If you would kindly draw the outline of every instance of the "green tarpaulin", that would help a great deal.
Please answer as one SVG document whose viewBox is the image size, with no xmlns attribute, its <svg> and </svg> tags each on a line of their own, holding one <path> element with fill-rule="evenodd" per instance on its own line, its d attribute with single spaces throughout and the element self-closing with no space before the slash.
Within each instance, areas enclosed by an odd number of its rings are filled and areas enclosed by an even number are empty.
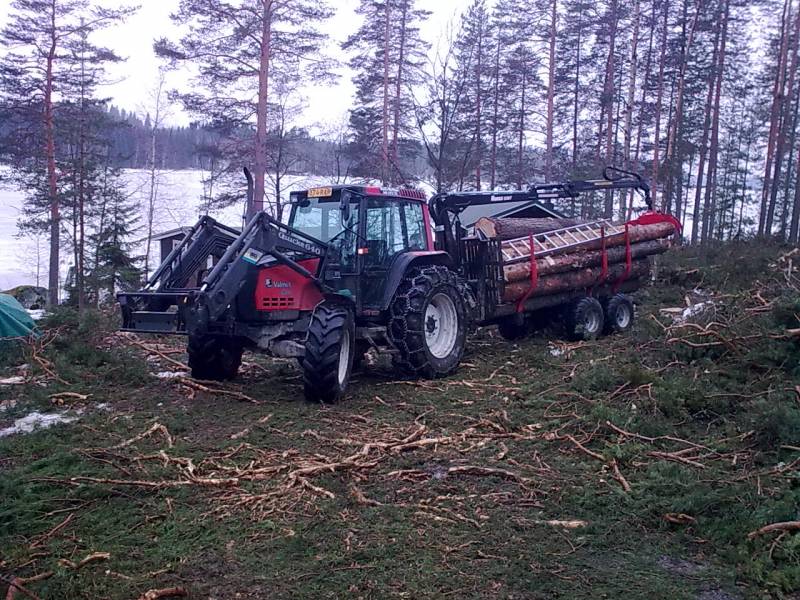
<svg viewBox="0 0 800 600">
<path fill-rule="evenodd" d="M 20 337 L 27 336 L 35 331 L 35 323 L 29 314 L 15 298 L 6 294 L 0 294 L 0 338 Z"/>
</svg>

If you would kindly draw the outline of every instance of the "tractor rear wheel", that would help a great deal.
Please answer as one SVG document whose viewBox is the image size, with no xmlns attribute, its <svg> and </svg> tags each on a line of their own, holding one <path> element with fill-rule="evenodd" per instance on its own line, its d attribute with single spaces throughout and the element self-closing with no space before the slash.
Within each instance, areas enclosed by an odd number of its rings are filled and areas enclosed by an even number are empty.
<svg viewBox="0 0 800 600">
<path fill-rule="evenodd" d="M 604 314 L 603 307 L 597 299 L 590 297 L 584 297 L 570 304 L 567 309 L 566 320 L 567 335 L 571 339 L 577 341 L 590 341 L 598 338 L 603 331 L 604 323 Z"/>
<path fill-rule="evenodd" d="M 201 335 L 189 337 L 187 346 L 188 362 L 191 372 L 191 376 L 196 379 L 218 381 L 230 380 L 236 377 L 241 363 L 243 348 L 241 344 L 233 338 L 221 336 Z"/>
<path fill-rule="evenodd" d="M 400 353 L 396 363 L 402 370 L 428 378 L 442 377 L 454 372 L 463 356 L 468 325 L 467 309 L 456 274 L 442 266 L 429 266 L 411 270 L 404 276 L 390 305 L 390 317 L 388 325 L 389 337 Z"/>
<path fill-rule="evenodd" d="M 621 294 L 617 294 L 609 299 L 605 304 L 605 324 L 604 331 L 606 334 L 619 333 L 626 331 L 631 328 L 634 320 L 634 306 L 632 301 L 627 295 Z"/>
<path fill-rule="evenodd" d="M 316 307 L 310 321 L 306 342 L 305 353 L 302 364 L 305 397 L 309 402 L 334 403 L 341 399 L 347 388 L 352 370 L 356 347 L 354 320 L 352 311 L 345 307 L 323 301 Z"/>
</svg>

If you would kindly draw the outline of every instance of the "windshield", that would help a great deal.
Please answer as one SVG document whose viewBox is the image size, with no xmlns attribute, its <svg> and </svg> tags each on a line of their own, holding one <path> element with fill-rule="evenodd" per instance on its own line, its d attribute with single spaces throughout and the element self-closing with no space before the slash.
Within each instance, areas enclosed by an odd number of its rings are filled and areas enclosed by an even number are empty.
<svg viewBox="0 0 800 600">
<path fill-rule="evenodd" d="M 310 205 L 303 207 L 296 204 L 292 210 L 289 225 L 323 242 L 328 242 L 342 231 L 342 227 L 338 201 L 310 199 Z"/>
</svg>

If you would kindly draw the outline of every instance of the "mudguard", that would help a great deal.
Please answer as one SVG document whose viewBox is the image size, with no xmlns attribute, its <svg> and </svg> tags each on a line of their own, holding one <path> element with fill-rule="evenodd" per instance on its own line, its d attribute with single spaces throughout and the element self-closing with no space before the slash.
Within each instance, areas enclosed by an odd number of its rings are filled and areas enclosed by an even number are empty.
<svg viewBox="0 0 800 600">
<path fill-rule="evenodd" d="M 380 309 L 387 310 L 396 291 L 407 271 L 412 268 L 420 266 L 435 265 L 442 265 L 453 269 L 453 263 L 452 259 L 448 253 L 443 251 L 414 251 L 401 254 L 393 262 L 389 272 L 385 289 L 381 302 Z"/>
</svg>

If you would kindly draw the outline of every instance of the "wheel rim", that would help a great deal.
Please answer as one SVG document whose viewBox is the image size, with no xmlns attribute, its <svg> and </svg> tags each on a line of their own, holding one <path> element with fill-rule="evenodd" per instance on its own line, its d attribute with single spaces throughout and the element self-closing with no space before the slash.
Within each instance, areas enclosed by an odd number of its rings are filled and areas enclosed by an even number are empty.
<svg viewBox="0 0 800 600">
<path fill-rule="evenodd" d="M 346 329 L 343 332 L 340 346 L 337 378 L 340 386 L 344 385 L 347 375 L 349 363 L 349 358 L 351 350 L 351 346 L 350 331 Z"/>
<path fill-rule="evenodd" d="M 456 308 L 452 299 L 446 293 L 438 293 L 432 297 L 426 308 L 424 325 L 425 331 L 425 339 L 428 350 L 435 358 L 441 359 L 447 357 L 454 349 L 458 333 L 458 324 Z"/>
<path fill-rule="evenodd" d="M 616 312 L 616 323 L 619 328 L 623 329 L 627 328 L 630 324 L 631 320 L 631 315 L 630 308 L 626 305 L 619 305 Z"/>
<path fill-rule="evenodd" d="M 600 326 L 600 319 L 598 313 L 593 310 L 589 310 L 585 316 L 584 321 L 584 327 L 585 331 L 591 334 L 595 333 L 599 330 Z"/>
</svg>

